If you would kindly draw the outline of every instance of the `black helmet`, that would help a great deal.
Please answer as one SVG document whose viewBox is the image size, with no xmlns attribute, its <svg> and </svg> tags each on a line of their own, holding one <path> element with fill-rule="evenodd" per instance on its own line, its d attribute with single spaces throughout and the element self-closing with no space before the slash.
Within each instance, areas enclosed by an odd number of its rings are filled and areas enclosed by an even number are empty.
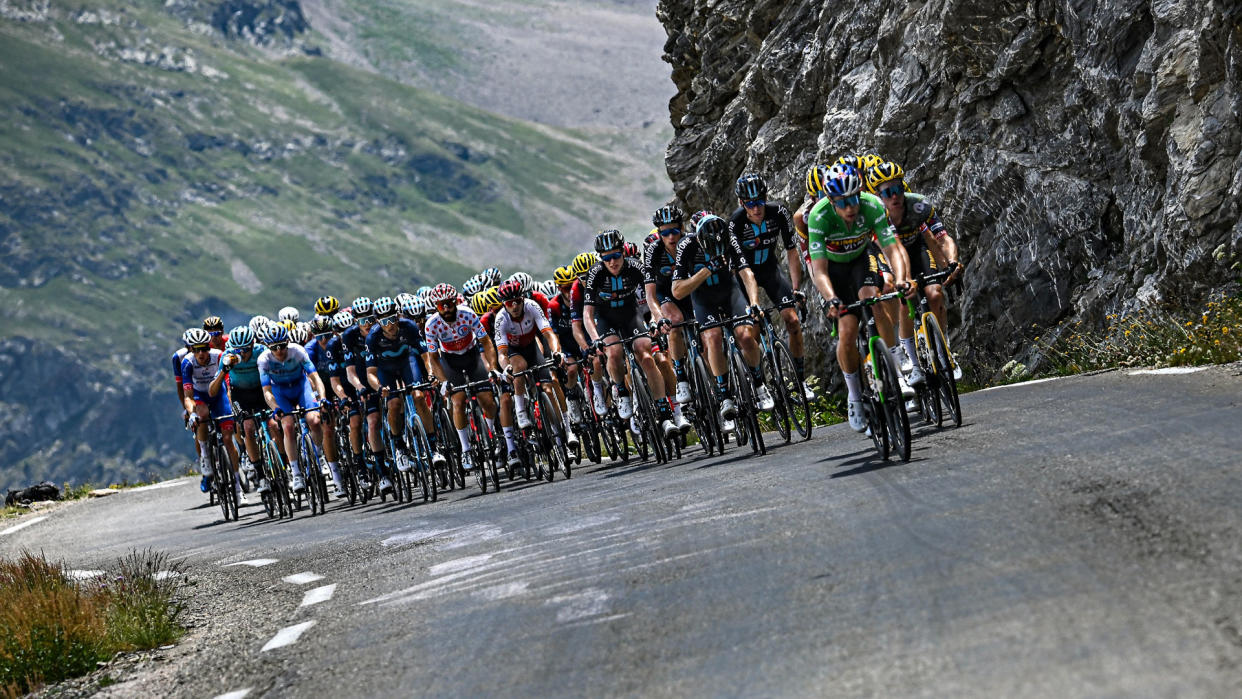
<svg viewBox="0 0 1242 699">
<path fill-rule="evenodd" d="M 753 173 L 745 173 L 737 181 L 735 187 L 735 194 L 740 200 L 748 201 L 766 198 L 768 192 L 766 184 L 760 175 Z"/>
<path fill-rule="evenodd" d="M 696 236 L 705 253 L 711 256 L 722 254 L 727 233 L 727 224 L 721 217 L 710 215 L 700 220 L 697 229 Z"/>
<path fill-rule="evenodd" d="M 684 212 L 674 204 L 670 204 L 657 209 L 652 218 L 653 225 L 657 226 L 675 223 L 680 225 L 684 217 Z"/>
<path fill-rule="evenodd" d="M 605 229 L 598 233 L 594 242 L 594 248 L 597 253 L 603 253 L 623 247 L 625 241 L 620 231 L 616 229 Z"/>
</svg>

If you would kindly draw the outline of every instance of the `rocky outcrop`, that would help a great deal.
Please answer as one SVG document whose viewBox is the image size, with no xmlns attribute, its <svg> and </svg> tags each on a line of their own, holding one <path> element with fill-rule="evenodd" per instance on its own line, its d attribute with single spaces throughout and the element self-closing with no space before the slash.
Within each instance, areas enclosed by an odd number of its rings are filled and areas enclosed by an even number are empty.
<svg viewBox="0 0 1242 699">
<path fill-rule="evenodd" d="M 679 92 L 669 104 L 675 134 L 665 161 L 677 195 L 692 208 L 732 209 L 731 183 L 744 169 L 764 173 L 780 198 L 795 206 L 803 199 L 802 176 L 810 165 L 850 153 L 873 151 L 904 164 L 912 187 L 936 201 L 969 266 L 958 307 L 957 345 L 986 368 L 1026 354 L 1030 338 L 1074 318 L 1095 322 L 1115 308 L 1161 300 L 1190 304 L 1231 278 L 1230 259 L 1242 256 L 1239 208 L 1242 174 L 1242 7 L 1220 0 L 985 1 L 788 3 L 771 0 L 662 0 L 657 11 L 669 34 L 664 53 Z"/>
</svg>

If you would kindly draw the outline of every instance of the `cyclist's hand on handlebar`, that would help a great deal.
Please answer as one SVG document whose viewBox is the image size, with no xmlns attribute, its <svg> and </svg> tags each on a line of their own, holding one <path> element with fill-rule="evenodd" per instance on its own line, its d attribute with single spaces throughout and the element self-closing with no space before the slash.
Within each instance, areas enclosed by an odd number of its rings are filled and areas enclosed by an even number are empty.
<svg viewBox="0 0 1242 699">
<path fill-rule="evenodd" d="M 962 275 L 966 265 L 957 261 L 950 261 L 948 267 L 950 273 L 943 283 L 947 286 L 958 280 Z"/>
<path fill-rule="evenodd" d="M 800 307 L 805 308 L 806 304 L 806 297 L 804 293 L 797 290 L 793 290 L 793 295 L 795 303 Z"/>
<path fill-rule="evenodd" d="M 193 430 L 196 428 L 199 421 L 199 416 L 195 413 L 189 413 L 186 424 L 188 430 Z"/>
<path fill-rule="evenodd" d="M 838 319 L 843 311 L 843 303 L 838 297 L 834 297 L 829 300 L 826 308 L 826 312 L 829 319 L 834 320 Z"/>
<path fill-rule="evenodd" d="M 718 255 L 706 261 L 706 266 L 711 272 L 716 273 L 727 269 L 728 263 L 723 255 Z"/>
<path fill-rule="evenodd" d="M 918 287 L 916 282 L 912 280 L 906 280 L 895 285 L 896 289 L 902 292 L 903 296 L 908 299 L 913 299 L 917 297 Z"/>
<path fill-rule="evenodd" d="M 504 378 L 504 374 L 501 372 L 493 369 L 489 371 L 489 378 L 494 382 L 501 382 Z"/>
<path fill-rule="evenodd" d="M 751 304 L 747 309 L 747 313 L 753 318 L 757 319 L 763 315 L 763 309 L 757 304 Z"/>
<path fill-rule="evenodd" d="M 560 366 L 564 364 L 566 358 L 563 352 L 557 351 L 552 354 L 552 359 L 556 366 Z"/>
</svg>

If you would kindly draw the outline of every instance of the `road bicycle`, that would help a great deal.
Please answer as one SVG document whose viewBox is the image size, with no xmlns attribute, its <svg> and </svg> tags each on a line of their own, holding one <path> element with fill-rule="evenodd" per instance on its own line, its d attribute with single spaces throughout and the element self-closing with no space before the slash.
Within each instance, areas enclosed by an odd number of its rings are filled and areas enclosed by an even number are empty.
<svg viewBox="0 0 1242 699">
<path fill-rule="evenodd" d="M 328 497 L 326 484 L 321 463 L 321 451 L 312 438 L 306 418 L 306 413 L 318 411 L 317 409 L 296 408 L 288 413 L 297 421 L 298 431 L 297 435 L 298 467 L 301 471 L 305 482 L 305 491 L 295 494 L 298 509 L 300 509 L 303 496 L 305 496 L 312 516 L 326 512 Z"/>
<path fill-rule="evenodd" d="M 686 370 L 686 379 L 690 386 L 692 399 L 690 403 L 682 405 L 683 414 L 692 423 L 700 445 L 709 456 L 717 452 L 723 453 L 726 440 L 719 417 L 720 401 L 713 376 L 708 369 L 700 338 L 700 330 L 695 319 L 688 319 L 670 326 L 671 331 L 683 333 L 683 342 L 687 351 L 684 363 Z"/>
<path fill-rule="evenodd" d="M 864 411 L 868 426 L 867 431 L 882 459 L 887 460 L 893 452 L 903 461 L 909 461 L 911 444 L 909 421 L 899 380 L 900 373 L 896 361 L 878 332 L 872 306 L 889 300 L 901 298 L 903 294 L 899 291 L 860 300 L 843 308 L 842 312 L 856 310 L 862 315 L 857 338 L 857 349 L 860 360 L 867 368 L 861 371 Z M 832 335 L 837 336 L 837 328 L 834 323 Z"/>
<path fill-rule="evenodd" d="M 293 511 L 287 477 L 288 470 L 269 428 L 269 420 L 272 414 L 270 410 L 263 410 L 252 413 L 237 411 L 239 418 L 239 427 L 243 427 L 245 422 L 253 420 L 255 424 L 255 436 L 260 458 L 255 465 L 261 479 L 267 480 L 268 491 L 259 495 L 268 518 L 281 519 L 292 516 Z"/>
<path fill-rule="evenodd" d="M 718 327 L 723 328 L 721 335 L 728 361 L 727 374 L 727 382 L 737 407 L 736 432 L 739 447 L 750 442 L 753 454 L 766 455 L 766 446 L 759 421 L 759 413 L 755 385 L 735 335 L 735 330 L 738 326 L 754 319 L 749 313 L 709 323 L 701 326 L 702 332 Z"/>
<path fill-rule="evenodd" d="M 813 416 L 802 382 L 798 377 L 792 355 L 786 342 L 776 331 L 768 314 L 799 305 L 795 300 L 764 308 L 759 320 L 759 340 L 763 355 L 763 370 L 775 404 L 772 419 L 785 442 L 790 443 L 794 429 L 804 441 L 811 438 Z"/>
<path fill-rule="evenodd" d="M 679 439 L 673 437 L 665 438 L 661 429 L 659 415 L 647 381 L 646 375 L 633 349 L 633 343 L 639 339 L 652 337 L 649 330 L 635 333 L 627 338 L 602 343 L 600 347 L 605 347 L 622 344 L 627 370 L 626 378 L 633 403 L 638 430 L 634 434 L 636 446 L 641 460 L 647 460 L 649 449 L 658 463 L 665 463 L 675 454 L 680 455 Z"/>
<path fill-rule="evenodd" d="M 920 409 L 925 421 L 943 427 L 946 415 L 955 427 L 963 422 L 953 359 L 946 339 L 935 314 L 931 312 L 927 298 L 922 292 L 923 287 L 941 282 L 954 271 L 949 269 L 925 276 L 920 286 L 918 310 L 913 299 L 904 299 L 914 326 L 914 334 L 917 356 L 911 361 L 918 361 L 926 377 L 924 383 L 916 388 Z"/>
<path fill-rule="evenodd" d="M 225 521 L 236 521 L 238 517 L 238 498 L 235 484 L 236 478 L 226 451 L 219 426 L 221 422 L 235 418 L 232 414 L 207 419 L 208 434 L 207 449 L 207 457 L 213 473 L 212 482 L 212 491 L 215 501 L 220 507 Z"/>
<path fill-rule="evenodd" d="M 563 416 L 555 399 L 544 387 L 551 388 L 551 382 L 542 378 L 545 373 L 557 367 L 553 359 L 514 373 L 514 377 L 525 377 L 526 404 L 532 412 L 531 427 L 523 431 L 523 439 L 518 443 L 530 457 L 529 462 L 524 458 L 524 468 L 528 470 L 533 466 L 535 476 L 553 482 L 558 466 L 563 472 L 566 479 L 570 478 L 572 468 L 568 449 Z"/>
<path fill-rule="evenodd" d="M 489 485 L 489 477 L 493 489 L 498 491 L 500 482 L 497 464 L 497 437 L 489 430 L 477 396 L 484 391 L 492 392 L 494 402 L 499 406 L 499 401 L 493 379 L 489 378 L 451 387 L 449 392 L 464 391 L 467 395 L 466 415 L 470 432 L 470 456 L 476 480 L 482 493 L 487 493 Z"/>
</svg>

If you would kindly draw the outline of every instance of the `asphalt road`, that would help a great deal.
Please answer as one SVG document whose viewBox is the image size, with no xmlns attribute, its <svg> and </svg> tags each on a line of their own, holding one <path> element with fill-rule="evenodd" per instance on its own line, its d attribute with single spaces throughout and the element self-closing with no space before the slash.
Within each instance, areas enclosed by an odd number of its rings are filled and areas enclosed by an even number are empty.
<svg viewBox="0 0 1242 699">
<path fill-rule="evenodd" d="M 1179 375 L 1109 373 L 1002 388 L 963 396 L 966 423 L 959 430 L 918 430 L 910 464 L 878 462 L 867 439 L 840 426 L 819 430 L 811 442 L 774 448 L 765 459 L 729 454 L 664 465 L 583 467 L 568 482 L 512 487 L 481 497 L 474 488 L 432 505 L 341 507 L 322 517 L 270 524 L 254 506 L 240 524 L 222 524 L 190 482 L 68 506 L 18 531 L 0 535 L 0 555 L 35 547 L 80 569 L 97 569 L 134 547 L 160 549 L 182 559 L 195 585 L 191 631 L 179 646 L 121 672 L 105 696 L 210 696 L 241 690 L 273 696 L 1241 696 L 1242 687 L 1242 381 L 1235 366 Z M 281 629 L 310 622 L 294 643 L 264 651 L 264 646 L 297 633 Z M 326 601 L 300 606 L 309 591 Z M 226 564 L 274 558 L 258 567 Z"/>
</svg>

